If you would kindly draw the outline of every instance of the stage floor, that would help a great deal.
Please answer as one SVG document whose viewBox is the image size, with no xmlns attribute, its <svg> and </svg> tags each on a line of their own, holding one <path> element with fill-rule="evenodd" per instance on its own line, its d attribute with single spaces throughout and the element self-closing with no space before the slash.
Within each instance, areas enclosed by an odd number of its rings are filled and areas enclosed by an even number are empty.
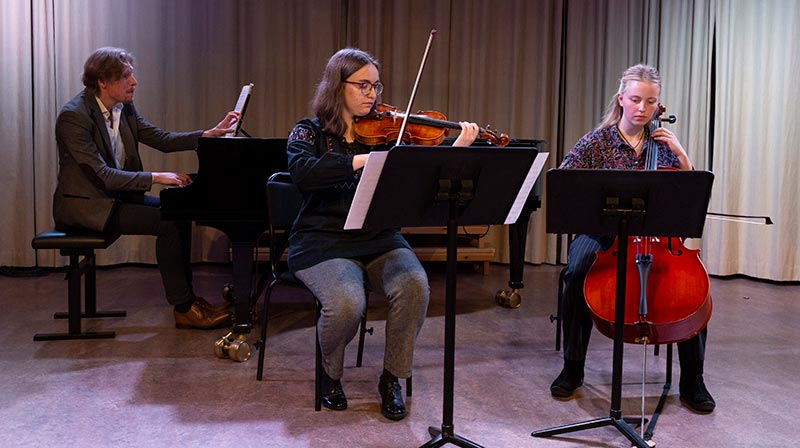
<svg viewBox="0 0 800 448">
<path fill-rule="evenodd" d="M 53 312 L 66 310 L 66 283 L 61 272 L 38 278 L 0 278 L 1 336 L 7 342 L 0 358 L 0 446 L 30 447 L 53 446 L 100 447 L 124 446 L 299 447 L 417 447 L 429 440 L 428 427 L 442 424 L 444 305 L 444 270 L 442 264 L 427 265 L 433 291 L 428 316 L 417 343 L 412 396 L 408 401 L 409 417 L 393 423 L 380 416 L 377 381 L 382 369 L 385 314 L 385 299 L 373 295 L 367 316 L 375 334 L 367 335 L 362 368 L 355 368 L 357 340 L 348 349 L 343 384 L 350 406 L 344 412 L 313 411 L 314 311 L 309 296 L 277 292 L 272 301 L 264 382 L 255 381 L 257 353 L 244 364 L 215 358 L 213 343 L 225 330 L 175 330 L 171 307 L 165 301 L 157 268 L 137 266 L 102 268 L 98 273 L 98 309 L 127 309 L 128 317 L 83 320 L 84 330 L 116 330 L 116 339 L 75 341 L 33 342 L 33 333 L 66 331 L 66 320 L 52 320 Z M 591 342 L 584 384 L 569 401 L 552 399 L 548 386 L 561 369 L 561 353 L 555 350 L 555 326 L 548 317 L 555 312 L 559 265 L 525 266 L 522 307 L 514 310 L 495 306 L 494 293 L 508 284 L 508 266 L 493 264 L 485 277 L 466 264 L 458 269 L 454 417 L 455 433 L 485 447 L 628 447 L 628 441 L 613 427 L 598 428 L 547 439 L 531 438 L 531 431 L 609 416 L 612 342 L 595 331 Z M 800 413 L 797 380 L 800 366 L 799 286 L 736 279 L 711 279 L 714 309 L 709 327 L 705 381 L 718 406 L 711 415 L 697 415 L 679 403 L 677 385 L 680 372 L 676 353 L 673 386 L 652 440 L 662 447 L 757 447 L 794 445 Z M 642 347 L 626 345 L 621 406 L 625 416 L 639 417 L 641 404 Z M 228 266 L 204 265 L 195 268 L 195 291 L 215 303 L 221 302 L 220 289 L 230 279 Z M 647 355 L 646 412 L 651 413 L 660 396 L 665 375 L 665 353 Z"/>
</svg>

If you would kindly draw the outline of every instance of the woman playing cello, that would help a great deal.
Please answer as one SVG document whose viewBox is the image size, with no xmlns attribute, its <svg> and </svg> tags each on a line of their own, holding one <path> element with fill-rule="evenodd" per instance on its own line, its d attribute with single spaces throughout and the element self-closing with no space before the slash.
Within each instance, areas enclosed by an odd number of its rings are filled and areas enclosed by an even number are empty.
<svg viewBox="0 0 800 448">
<path fill-rule="evenodd" d="M 582 137 L 565 157 L 560 168 L 613 169 L 641 169 L 645 167 L 647 140 L 655 142 L 650 147 L 657 150 L 658 166 L 689 170 L 693 168 L 687 154 L 677 137 L 669 129 L 658 127 L 650 133 L 647 127 L 658 109 L 661 86 L 660 75 L 654 67 L 639 64 L 625 70 L 620 80 L 618 91 L 613 97 L 603 120 L 599 126 Z M 570 244 L 563 307 L 564 345 L 564 367 L 549 389 L 554 397 L 567 398 L 583 383 L 585 358 L 592 329 L 592 320 L 583 293 L 585 278 L 596 256 L 594 252 L 608 249 L 614 241 L 614 236 L 592 235 L 578 235 Z M 678 344 L 681 372 L 679 389 L 681 400 L 694 411 L 705 413 L 712 412 L 716 404 L 704 384 L 703 369 L 707 331 L 705 327 L 699 334 Z"/>
</svg>

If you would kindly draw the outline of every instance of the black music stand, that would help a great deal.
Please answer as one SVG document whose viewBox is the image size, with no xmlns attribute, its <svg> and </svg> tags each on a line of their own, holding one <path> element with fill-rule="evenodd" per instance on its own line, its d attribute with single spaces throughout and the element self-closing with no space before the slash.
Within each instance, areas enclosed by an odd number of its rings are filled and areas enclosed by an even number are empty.
<svg viewBox="0 0 800 448">
<path fill-rule="evenodd" d="M 444 364 L 443 417 L 441 429 L 430 427 L 429 432 L 433 438 L 422 447 L 438 447 L 448 443 L 469 448 L 482 447 L 454 433 L 453 420 L 456 272 L 457 264 L 457 225 L 483 225 L 504 223 L 524 184 L 538 152 L 535 148 L 503 148 L 396 146 L 389 151 L 364 218 L 363 227 L 379 228 L 447 225 Z M 528 197 L 525 193 L 522 202 Z"/>
<path fill-rule="evenodd" d="M 676 237 L 701 237 L 710 198 L 714 175 L 707 171 L 665 171 L 552 169 L 547 172 L 547 233 L 617 234 L 618 243 L 611 404 L 609 417 L 602 418 L 535 431 L 531 435 L 535 437 L 545 437 L 611 425 L 617 428 L 635 447 L 646 448 L 650 446 L 628 424 L 621 413 L 621 393 L 623 354 L 623 327 L 625 306 L 627 246 L 628 235 Z"/>
</svg>

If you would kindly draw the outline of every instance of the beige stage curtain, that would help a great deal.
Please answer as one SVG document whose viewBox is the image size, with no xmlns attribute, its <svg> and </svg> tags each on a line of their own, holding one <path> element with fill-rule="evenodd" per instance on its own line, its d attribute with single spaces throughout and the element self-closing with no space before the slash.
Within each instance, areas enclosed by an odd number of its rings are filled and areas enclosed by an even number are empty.
<svg viewBox="0 0 800 448">
<path fill-rule="evenodd" d="M 797 147 L 800 136 L 795 112 L 800 96 L 797 84 L 800 67 L 800 3 L 793 0 L 771 0 L 762 2 L 743 0 L 715 1 L 717 59 L 714 127 L 713 170 L 716 175 L 710 210 L 725 213 L 771 216 L 775 224 L 770 226 L 714 221 L 708 221 L 703 242 L 704 258 L 709 272 L 725 275 L 742 273 L 753 277 L 777 280 L 800 280 L 800 245 L 798 241 L 800 210 L 797 205 L 800 194 L 799 170 L 800 158 Z"/>
<path fill-rule="evenodd" d="M 404 110 L 407 104 L 431 30 L 437 30 L 412 110 L 435 110 L 444 112 L 451 121 L 473 121 L 509 134 L 512 138 L 549 140 L 555 128 L 552 111 L 556 98 L 558 72 L 546 68 L 557 64 L 560 54 L 561 5 L 556 1 L 435 1 L 416 0 L 407 2 L 353 2 L 359 7 L 353 18 L 353 44 L 358 45 L 380 56 L 384 63 L 382 77 L 387 87 L 383 100 Z M 542 262 L 546 256 L 543 213 L 537 213 L 530 219 L 527 256 L 529 261 Z M 486 237 L 487 244 L 498 249 L 498 261 L 508 261 L 507 226 L 495 226 Z"/>
<path fill-rule="evenodd" d="M 0 107 L 2 111 L 0 122 L 0 226 L 0 265 L 34 265 L 34 253 L 30 246 L 31 231 L 38 210 L 34 210 L 35 178 L 33 155 L 34 151 L 34 134 L 31 120 L 36 106 L 31 95 L 33 74 L 31 69 L 32 13 L 31 6 L 27 1 L 0 2 L 0 61 L 0 77 L 4 85 L 0 92 Z M 48 214 L 45 209 L 41 214 Z"/>
<path fill-rule="evenodd" d="M 357 46 L 375 54 L 383 63 L 384 101 L 404 108 L 431 28 L 438 30 L 414 107 L 442 111 L 452 120 L 468 120 L 490 125 L 516 138 L 546 139 L 550 167 L 555 167 L 578 138 L 597 124 L 624 68 L 642 61 L 658 66 L 664 78 L 663 103 L 680 118 L 674 128 L 698 169 L 712 169 L 716 175 L 711 211 L 771 215 L 777 224 L 767 228 L 709 221 L 701 246 L 710 274 L 741 274 L 776 280 L 798 280 L 797 212 L 792 201 L 797 195 L 797 155 L 791 150 L 798 133 L 791 112 L 797 92 L 790 83 L 797 68 L 798 6 L 793 1 L 651 0 L 282 0 L 248 1 L 182 0 L 12 0 L 0 2 L 3 70 L 0 192 L 4 232 L 0 235 L 0 265 L 63 265 L 61 257 L 47 250 L 36 255 L 30 248 L 30 237 L 52 224 L 51 207 L 58 163 L 52 127 L 59 108 L 81 89 L 80 77 L 83 61 L 93 49 L 107 44 L 129 48 L 137 58 L 137 109 L 152 122 L 170 131 L 212 127 L 233 105 L 242 85 L 253 81 L 255 89 L 243 127 L 257 137 L 285 137 L 297 119 L 310 114 L 310 99 L 328 56 L 345 45 Z M 99 263 L 154 262 L 153 237 L 127 237 L 97 256 Z M 525 260 L 536 263 L 556 261 L 555 237 L 544 232 L 545 205 L 529 222 Z M 194 260 L 227 260 L 227 240 L 214 229 L 196 228 Z M 191 172 L 198 166 L 194 153 L 165 155 L 142 148 L 146 169 Z M 507 261 L 506 226 L 496 226 L 487 237 L 488 244 L 498 247 L 498 261 Z M 716 78 L 711 78 L 712 42 L 716 30 Z"/>
</svg>

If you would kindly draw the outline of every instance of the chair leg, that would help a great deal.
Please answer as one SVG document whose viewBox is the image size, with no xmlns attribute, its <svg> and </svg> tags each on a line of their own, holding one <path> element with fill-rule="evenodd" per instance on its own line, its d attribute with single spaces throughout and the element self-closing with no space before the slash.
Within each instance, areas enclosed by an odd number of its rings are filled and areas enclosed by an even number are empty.
<svg viewBox="0 0 800 448">
<path fill-rule="evenodd" d="M 84 259 L 84 265 L 82 269 L 84 277 L 84 285 L 85 289 L 84 296 L 84 312 L 81 317 L 101 318 L 110 317 L 126 317 L 126 311 L 122 310 L 114 310 L 98 311 L 96 304 L 96 260 L 94 252 L 90 252 Z"/>
<path fill-rule="evenodd" d="M 69 253 L 70 262 L 68 268 L 67 278 L 68 282 L 68 309 L 67 313 L 55 313 L 54 318 L 68 318 L 68 333 L 40 333 L 33 336 L 34 341 L 113 338 L 115 337 L 115 331 L 90 332 L 92 331 L 83 332 L 81 328 L 81 321 L 82 317 L 103 317 L 101 316 L 85 316 L 81 311 L 81 302 L 82 298 L 81 287 L 81 278 L 83 274 L 80 259 L 80 255 L 76 253 Z M 95 294 L 93 282 L 91 284 L 87 283 L 87 296 L 94 300 Z M 91 250 L 85 257 L 89 258 L 93 262 L 94 256 Z M 117 313 L 114 317 L 119 316 Z"/>
<path fill-rule="evenodd" d="M 263 369 L 265 357 L 267 331 L 268 317 L 268 313 L 272 290 L 274 287 L 277 281 L 273 280 L 269 285 L 265 293 L 265 297 L 263 307 L 261 331 L 259 341 L 257 341 L 256 346 L 259 350 L 257 370 L 257 380 L 261 382 L 263 375 Z"/>
<path fill-rule="evenodd" d="M 71 255 L 68 271 L 68 333 L 71 335 L 79 335 L 81 332 L 81 271 L 78 255 Z"/>
<path fill-rule="evenodd" d="M 95 256 L 93 252 L 88 254 L 84 258 L 84 285 L 85 289 L 84 304 L 84 311 L 87 316 L 95 315 L 97 311 L 96 306 L 96 271 Z"/>
<path fill-rule="evenodd" d="M 555 316 L 551 316 L 551 323 L 554 319 L 556 322 L 556 335 L 555 350 L 557 351 L 561 350 L 562 323 L 563 309 L 563 293 L 565 278 L 567 271 L 566 267 L 561 270 L 559 275 L 558 286 L 557 311 Z"/>
<path fill-rule="evenodd" d="M 667 358 L 666 383 L 671 384 L 672 382 L 672 372 L 673 350 L 673 345 L 668 343 L 667 350 Z"/>
<path fill-rule="evenodd" d="M 367 321 L 367 313 L 369 301 L 369 292 L 367 292 L 365 298 L 365 311 L 363 315 L 362 315 L 359 333 L 359 338 L 358 347 L 356 367 L 361 367 L 362 365 L 364 344 L 365 342 L 365 335 L 368 333 L 373 335 L 373 329 L 371 326 L 368 330 L 366 327 Z"/>
<path fill-rule="evenodd" d="M 411 397 L 412 395 L 412 378 L 410 375 L 407 379 L 406 377 L 406 395 L 407 397 Z"/>
<path fill-rule="evenodd" d="M 315 326 L 315 387 L 314 385 L 315 393 L 315 398 L 314 407 L 315 411 L 320 411 L 321 407 L 322 391 L 321 392 L 322 382 L 322 353 L 319 341 L 319 330 L 316 321 L 318 321 L 321 314 L 321 303 L 315 298 L 316 315 Z"/>
<path fill-rule="evenodd" d="M 321 411 L 321 405 L 322 393 L 321 389 L 322 385 L 322 357 L 321 348 L 319 342 L 319 336 L 318 329 L 315 333 L 315 345 L 316 349 L 315 364 L 315 400 L 314 407 L 315 411 Z"/>
</svg>

